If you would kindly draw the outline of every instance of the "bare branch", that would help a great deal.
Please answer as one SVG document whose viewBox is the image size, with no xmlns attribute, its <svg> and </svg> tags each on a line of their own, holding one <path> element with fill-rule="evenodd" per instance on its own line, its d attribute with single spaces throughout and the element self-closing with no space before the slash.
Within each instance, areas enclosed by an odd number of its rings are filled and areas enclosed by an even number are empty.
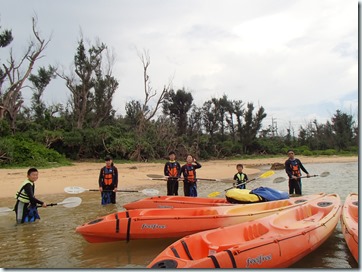
<svg viewBox="0 0 362 272">
<path fill-rule="evenodd" d="M 4 70 L 4 77 L 0 81 L 0 86 L 1 88 L 6 79 L 10 84 L 4 92 L 0 92 L 1 97 L 0 120 L 3 119 L 6 113 L 9 114 L 10 119 L 13 130 L 15 129 L 15 120 L 18 113 L 23 103 L 21 96 L 21 91 L 25 82 L 29 77 L 34 66 L 36 61 L 41 57 L 41 53 L 43 52 L 50 41 L 50 39 L 46 41 L 40 37 L 39 33 L 37 30 L 37 22 L 36 18 L 32 18 L 32 29 L 36 42 L 32 41 L 29 44 L 27 49 L 25 53 L 17 64 L 13 56 L 12 50 L 10 50 L 10 59 L 7 61 L 8 65 L 3 64 Z M 25 66 L 27 66 L 24 73 L 20 70 Z M 25 61 L 28 61 L 28 64 L 25 64 Z"/>
</svg>

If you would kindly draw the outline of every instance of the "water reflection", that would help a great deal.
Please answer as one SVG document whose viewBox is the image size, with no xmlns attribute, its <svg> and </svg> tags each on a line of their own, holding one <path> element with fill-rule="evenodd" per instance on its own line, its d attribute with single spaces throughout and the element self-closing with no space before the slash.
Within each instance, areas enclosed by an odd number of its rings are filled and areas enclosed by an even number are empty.
<svg viewBox="0 0 362 272">
<path fill-rule="evenodd" d="M 127 241 L 98 244 L 90 244 L 74 231 L 77 226 L 101 216 L 121 210 L 124 203 L 136 200 L 145 196 L 139 193 L 117 193 L 117 205 L 100 206 L 100 198 L 98 192 L 86 192 L 78 195 L 83 201 L 79 207 L 73 208 L 67 208 L 60 206 L 41 208 L 40 212 L 41 220 L 35 223 L 15 226 L 15 216 L 13 212 L 0 217 L 0 267 L 7 268 L 143 268 L 166 247 L 178 239 L 162 239 Z M 303 180 L 303 194 L 310 194 L 322 192 L 331 193 L 338 193 L 343 201 L 350 192 L 358 192 L 358 163 L 350 163 L 304 164 L 311 174 L 319 174 L 327 171 L 331 173 L 329 177 L 318 177 Z M 343 239 L 339 223 L 334 234 L 319 248 L 292 266 L 292 268 L 355 268 L 359 266 L 350 253 Z M 264 186 L 286 191 L 288 190 L 288 182 L 273 183 L 273 179 L 280 176 L 285 177 L 285 171 L 276 171 L 274 176 L 267 179 L 260 179 L 248 184 L 248 189 Z M 210 192 L 219 191 L 223 197 L 224 189 L 230 187 L 228 183 L 203 181 L 199 183 L 198 191 L 200 196 L 206 197 Z M 65 194 L 48 195 L 42 198 L 47 202 L 59 202 L 71 195 Z M 14 198 L 1 199 L 1 206 L 12 208 L 14 204 Z M 166 194 L 166 183 L 160 182 L 153 186 L 162 194 Z M 270 168 L 266 166 L 261 170 L 266 172 Z M 182 193 L 182 186 L 178 192 Z"/>
</svg>

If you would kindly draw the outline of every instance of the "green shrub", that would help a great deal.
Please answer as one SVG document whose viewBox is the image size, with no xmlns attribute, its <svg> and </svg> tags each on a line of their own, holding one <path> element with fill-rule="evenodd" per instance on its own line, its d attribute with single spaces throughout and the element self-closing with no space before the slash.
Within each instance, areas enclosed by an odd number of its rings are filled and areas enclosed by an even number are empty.
<svg viewBox="0 0 362 272">
<path fill-rule="evenodd" d="M 320 155 L 330 155 L 328 156 L 332 155 L 336 155 L 337 153 L 338 152 L 334 149 L 329 149 L 325 150 L 321 150 L 319 151 L 320 153 Z"/>
<path fill-rule="evenodd" d="M 309 150 L 304 150 L 299 154 L 302 154 L 304 156 L 312 156 L 313 154 L 314 153 Z"/>
<path fill-rule="evenodd" d="M 6 154 L 6 159 L 0 160 L 0 166 L 3 167 L 17 166 L 18 167 L 44 167 L 64 165 L 69 165 L 70 163 L 65 157 L 52 149 L 48 149 L 42 145 L 38 143 L 20 138 L 11 138 L 7 137 L 0 140 L 0 154 Z"/>
</svg>

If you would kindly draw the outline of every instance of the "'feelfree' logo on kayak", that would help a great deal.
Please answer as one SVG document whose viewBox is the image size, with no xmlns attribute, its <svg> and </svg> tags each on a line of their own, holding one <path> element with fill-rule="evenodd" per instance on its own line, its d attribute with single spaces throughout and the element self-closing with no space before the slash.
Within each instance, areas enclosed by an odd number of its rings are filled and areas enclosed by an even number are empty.
<svg viewBox="0 0 362 272">
<path fill-rule="evenodd" d="M 248 258 L 246 261 L 246 267 L 248 268 L 250 265 L 257 264 L 259 265 L 266 261 L 268 261 L 272 259 L 272 255 L 270 254 L 268 255 L 260 255 L 254 258 Z"/>
<path fill-rule="evenodd" d="M 142 229 L 165 229 L 166 227 L 166 225 L 150 224 L 143 224 L 141 228 Z"/>
</svg>

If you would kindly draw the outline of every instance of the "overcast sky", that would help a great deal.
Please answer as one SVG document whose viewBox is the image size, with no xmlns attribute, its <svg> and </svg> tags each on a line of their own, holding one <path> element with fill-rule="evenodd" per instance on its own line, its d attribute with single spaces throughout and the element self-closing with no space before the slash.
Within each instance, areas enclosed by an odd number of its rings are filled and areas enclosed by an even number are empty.
<svg viewBox="0 0 362 272">
<path fill-rule="evenodd" d="M 268 127 L 274 118 L 280 133 L 291 125 L 297 128 L 317 119 L 321 124 L 331 119 L 337 109 L 352 115 L 357 119 L 358 109 L 358 1 L 346 0 L 130 0 L 65 0 L 61 1 L 35 0 L 0 1 L 0 24 L 3 29 L 12 29 L 14 40 L 11 44 L 15 52 L 23 52 L 32 35 L 31 28 L 31 18 L 36 14 L 38 18 L 38 27 L 43 37 L 51 37 L 51 41 L 39 65 L 57 65 L 69 74 L 80 36 L 94 44 L 97 37 L 113 51 L 117 57 L 113 72 L 120 84 L 115 96 L 113 105 L 119 114 L 123 114 L 126 101 L 143 99 L 143 67 L 136 51 L 148 50 L 151 60 L 149 74 L 153 88 L 160 90 L 172 79 L 174 91 L 183 88 L 192 93 L 196 106 L 214 97 L 218 98 L 225 94 L 232 100 L 241 100 L 246 103 L 251 102 L 257 107 L 262 105 L 268 115 L 263 124 L 264 128 Z M 59 79 L 50 84 L 44 95 L 48 104 L 65 102 L 70 94 L 63 81 Z M 1 62 L 8 52 L 7 48 L 0 50 Z M 30 97 L 24 94 L 28 102 Z"/>
</svg>

